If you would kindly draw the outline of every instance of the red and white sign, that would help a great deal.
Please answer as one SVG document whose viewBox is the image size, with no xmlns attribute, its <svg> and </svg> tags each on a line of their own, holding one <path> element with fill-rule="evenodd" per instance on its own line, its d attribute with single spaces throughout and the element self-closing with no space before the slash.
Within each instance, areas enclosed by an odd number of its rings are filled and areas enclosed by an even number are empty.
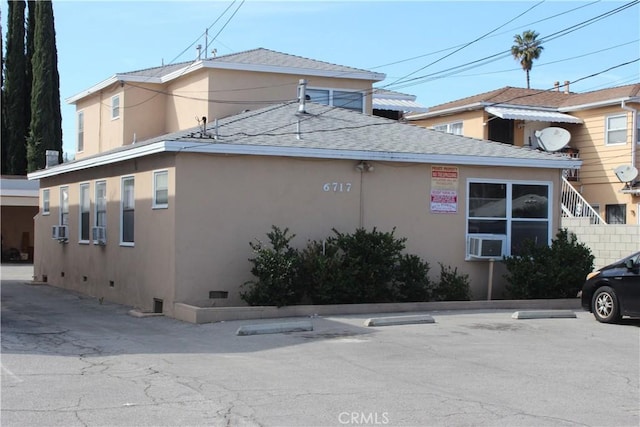
<svg viewBox="0 0 640 427">
<path fill-rule="evenodd" d="M 458 202 L 457 198 L 458 194 L 458 184 L 459 172 L 457 167 L 449 166 L 432 166 L 431 192 L 430 197 L 430 211 L 433 213 L 457 213 L 457 208 Z"/>
</svg>

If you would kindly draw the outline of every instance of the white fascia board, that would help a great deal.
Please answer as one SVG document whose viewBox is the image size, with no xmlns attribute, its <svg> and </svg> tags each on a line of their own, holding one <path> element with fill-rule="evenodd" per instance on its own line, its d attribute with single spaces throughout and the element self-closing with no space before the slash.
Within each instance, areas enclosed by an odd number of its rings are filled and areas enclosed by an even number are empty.
<svg viewBox="0 0 640 427">
<path fill-rule="evenodd" d="M 112 85 L 119 82 L 153 83 L 162 83 L 162 81 L 159 77 L 141 76 L 117 74 L 97 84 L 82 92 L 70 97 L 65 100 L 68 104 L 73 104 L 80 100 Z"/>
<path fill-rule="evenodd" d="M 475 110 L 484 107 L 486 103 L 479 102 L 477 103 L 469 104 L 457 107 L 450 108 L 436 111 L 417 114 L 411 115 L 404 117 L 408 120 L 417 120 L 451 114 L 467 111 Z"/>
<path fill-rule="evenodd" d="M 449 155 L 351 150 L 321 149 L 312 148 L 225 144 L 178 141 L 161 141 L 158 142 L 103 155 L 59 165 L 28 174 L 28 180 L 41 179 L 66 173 L 125 161 L 149 155 L 167 152 L 177 152 L 269 156 L 309 158 L 337 159 L 404 162 L 413 163 L 445 164 L 542 168 L 569 169 L 578 169 L 583 161 L 576 159 L 557 159 L 553 160 L 488 157 L 465 155 Z"/>
<path fill-rule="evenodd" d="M 33 172 L 27 175 L 28 179 L 31 180 L 50 177 L 66 173 L 119 162 L 134 159 L 148 155 L 171 151 L 166 149 L 166 142 L 162 141 L 156 143 L 141 145 L 137 147 L 106 154 L 97 156 L 68 163 L 65 163 L 45 169 Z"/>
<path fill-rule="evenodd" d="M 413 163 L 446 164 L 521 167 L 569 169 L 578 169 L 583 161 L 576 159 L 557 159 L 553 160 L 508 158 L 433 154 L 382 152 L 355 150 L 318 149 L 312 148 L 245 145 L 238 145 L 173 141 L 169 141 L 167 145 L 168 151 L 216 154 L 254 155 L 311 158 L 337 159 L 404 162 Z"/>
<path fill-rule="evenodd" d="M 238 70 L 271 73 L 292 74 L 294 75 L 342 78 L 365 80 L 381 81 L 385 79 L 386 75 L 382 73 L 350 71 L 348 72 L 341 72 L 326 70 L 308 69 L 304 68 L 275 66 L 258 64 L 232 63 L 230 62 L 218 62 L 214 61 L 203 64 L 205 68 Z"/>
<path fill-rule="evenodd" d="M 506 108 L 524 110 L 540 111 L 549 112 L 559 112 L 559 109 L 554 107 L 533 106 L 513 104 L 491 103 L 486 103 L 485 108 L 488 107 Z"/>
<path fill-rule="evenodd" d="M 558 108 L 558 112 L 569 112 L 573 111 L 586 110 L 595 108 L 609 106 L 619 104 L 623 102 L 640 102 L 640 97 L 624 97 L 622 98 L 614 99 L 584 104 L 564 107 Z"/>
<path fill-rule="evenodd" d="M 184 67 L 173 72 L 165 75 L 160 79 L 160 83 L 165 83 L 185 75 L 192 72 L 200 69 L 205 68 L 204 64 L 202 60 L 189 64 Z"/>
</svg>

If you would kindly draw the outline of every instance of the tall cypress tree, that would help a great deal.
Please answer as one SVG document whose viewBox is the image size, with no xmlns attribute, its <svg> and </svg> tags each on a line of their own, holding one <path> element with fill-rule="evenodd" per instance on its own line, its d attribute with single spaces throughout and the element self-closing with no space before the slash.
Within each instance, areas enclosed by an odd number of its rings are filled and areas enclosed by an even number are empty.
<svg viewBox="0 0 640 427">
<path fill-rule="evenodd" d="M 6 172 L 15 175 L 25 175 L 27 170 L 26 149 L 26 140 L 28 132 L 29 122 L 25 119 L 28 117 L 29 101 L 27 97 L 26 63 L 25 46 L 25 1 L 9 1 L 8 7 L 9 17 L 7 40 L 7 54 L 5 64 L 5 112 L 7 130 L 5 150 L 7 154 L 8 166 Z M 5 144 L 5 137 L 2 142 Z"/>
<path fill-rule="evenodd" d="M 37 1 L 35 7 L 34 51 L 32 61 L 33 78 L 32 83 L 30 135 L 28 139 L 28 168 L 29 172 L 41 169 L 45 166 L 45 150 L 57 150 L 59 154 L 59 161 L 62 162 L 63 155 L 62 148 L 62 132 L 59 87 L 59 76 L 57 66 L 57 55 L 53 9 L 51 1 Z"/>
<path fill-rule="evenodd" d="M 2 35 L 1 14 L 0 15 L 0 57 L 1 61 L 0 80 L 0 120 L 1 124 L 0 145 L 1 150 L 0 157 L 0 173 L 4 175 L 8 173 L 8 156 L 7 143 L 6 110 L 5 98 L 4 81 L 4 52 L 2 43 L 3 39 Z"/>
<path fill-rule="evenodd" d="M 32 82 L 33 78 L 32 65 L 32 61 L 34 49 L 35 16 L 35 7 L 36 1 L 29 0 L 27 3 L 28 14 L 27 12 L 26 39 L 26 73 L 27 89 L 26 98 L 29 105 L 26 119 L 28 124 L 30 125 L 31 117 L 31 110 L 30 106 Z M 25 145 L 26 147 L 26 140 Z"/>
</svg>

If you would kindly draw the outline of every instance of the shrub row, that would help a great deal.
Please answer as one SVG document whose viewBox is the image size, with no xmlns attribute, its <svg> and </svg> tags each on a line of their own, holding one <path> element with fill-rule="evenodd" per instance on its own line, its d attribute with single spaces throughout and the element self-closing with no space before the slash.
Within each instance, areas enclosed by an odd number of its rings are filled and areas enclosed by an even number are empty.
<svg viewBox="0 0 640 427">
<path fill-rule="evenodd" d="M 266 234 L 270 242 L 266 243 L 259 240 L 249 243 L 255 257 L 248 259 L 253 265 L 251 272 L 257 279 L 243 284 L 240 294 L 243 300 L 250 305 L 269 305 L 284 306 L 304 303 L 325 304 L 406 302 L 454 300 L 467 300 L 471 299 L 468 275 L 458 273 L 457 269 L 440 264 L 440 279 L 433 283 L 428 276 L 430 265 L 418 256 L 404 253 L 406 238 L 396 238 L 394 229 L 390 232 L 382 232 L 374 228 L 371 232 L 361 228 L 349 235 L 333 229 L 334 234 L 322 241 L 309 241 L 306 247 L 300 251 L 290 246 L 291 241 L 295 236 L 286 228 L 282 230 L 272 225 L 272 230 Z"/>
</svg>

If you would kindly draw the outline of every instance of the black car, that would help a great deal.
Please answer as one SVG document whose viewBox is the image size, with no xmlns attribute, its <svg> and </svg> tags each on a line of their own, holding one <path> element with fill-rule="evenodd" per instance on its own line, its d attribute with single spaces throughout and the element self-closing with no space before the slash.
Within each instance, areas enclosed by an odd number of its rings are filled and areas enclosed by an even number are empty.
<svg viewBox="0 0 640 427">
<path fill-rule="evenodd" d="M 623 316 L 640 316 L 640 251 L 633 254 L 614 263 L 601 268 L 588 275 L 581 291 L 581 303 L 583 308 L 593 313 L 598 322 L 609 323 L 617 322 Z"/>
</svg>

